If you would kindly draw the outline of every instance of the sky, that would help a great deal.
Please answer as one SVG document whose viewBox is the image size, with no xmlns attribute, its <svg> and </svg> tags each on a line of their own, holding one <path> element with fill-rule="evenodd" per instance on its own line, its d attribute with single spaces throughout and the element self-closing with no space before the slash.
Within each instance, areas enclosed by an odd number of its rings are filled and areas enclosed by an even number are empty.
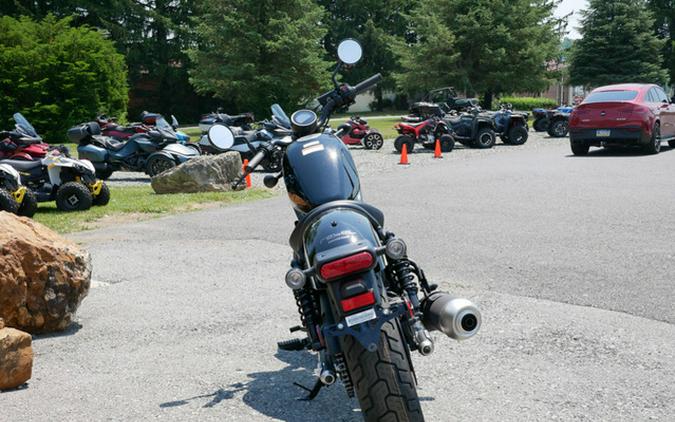
<svg viewBox="0 0 675 422">
<path fill-rule="evenodd" d="M 587 0 L 563 0 L 559 6 L 555 16 L 563 16 L 571 12 L 576 12 L 570 19 L 568 27 L 568 31 L 570 32 L 569 37 L 575 39 L 581 37 L 576 29 L 579 25 L 580 11 L 587 7 Z"/>
</svg>

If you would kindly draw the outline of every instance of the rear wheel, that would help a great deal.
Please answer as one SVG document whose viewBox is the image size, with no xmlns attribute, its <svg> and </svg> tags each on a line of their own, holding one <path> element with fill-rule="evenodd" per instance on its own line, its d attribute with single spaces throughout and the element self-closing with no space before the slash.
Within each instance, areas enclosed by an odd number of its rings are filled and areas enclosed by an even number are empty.
<svg viewBox="0 0 675 422">
<path fill-rule="evenodd" d="M 383 137 L 380 133 L 374 132 L 367 135 L 364 141 L 366 148 L 371 149 L 378 150 L 382 148 L 384 141 Z M 370 145 L 370 148 L 367 146 Z"/>
<path fill-rule="evenodd" d="M 535 131 L 539 132 L 543 132 L 547 131 L 548 127 L 548 120 L 546 119 L 539 119 L 534 122 L 533 126 Z"/>
<path fill-rule="evenodd" d="M 347 365 L 352 378 L 363 415 L 365 421 L 408 421 L 415 422 L 424 421 L 423 415 L 416 389 L 416 382 L 412 366 L 400 328 L 395 321 L 389 321 L 382 326 L 379 346 L 376 352 L 369 352 L 351 336 L 344 337 L 343 346 Z"/>
<path fill-rule="evenodd" d="M 513 145 L 522 145 L 526 143 L 528 139 L 529 134 L 527 130 L 524 126 L 514 126 L 509 130 L 508 135 L 508 144 Z"/>
<path fill-rule="evenodd" d="M 577 156 L 584 156 L 588 154 L 589 150 L 589 145 L 578 143 L 571 143 L 571 149 L 574 155 Z"/>
<path fill-rule="evenodd" d="M 450 152 L 454 149 L 455 141 L 453 137 L 451 135 L 445 134 L 440 137 L 441 151 L 444 152 Z"/>
<path fill-rule="evenodd" d="M 652 132 L 652 136 L 649 143 L 644 147 L 644 152 L 647 154 L 657 154 L 661 151 L 661 147 L 660 124 L 657 122 L 654 127 Z"/>
<path fill-rule="evenodd" d="M 81 211 L 90 209 L 92 205 L 93 199 L 92 194 L 86 186 L 78 182 L 67 182 L 58 189 L 56 196 L 56 204 L 58 209 L 62 211 Z"/>
<path fill-rule="evenodd" d="M 36 212 L 38 208 L 38 203 L 36 195 L 30 189 L 26 189 L 23 199 L 18 209 L 17 215 L 28 217 L 32 217 Z"/>
<path fill-rule="evenodd" d="M 0 211 L 4 211 L 16 214 L 19 208 L 19 205 L 11 193 L 5 189 L 0 188 Z"/>
<path fill-rule="evenodd" d="M 672 148 L 675 148 L 675 140 L 670 140 L 672 141 L 668 141 L 668 145 Z"/>
<path fill-rule="evenodd" d="M 104 206 L 108 204 L 110 200 L 111 197 L 109 188 L 107 184 L 103 183 L 100 191 L 98 195 L 93 198 L 93 205 L 96 206 Z"/>
<path fill-rule="evenodd" d="M 559 119 L 552 122 L 548 130 L 548 134 L 552 137 L 563 137 L 567 136 L 569 128 L 568 127 L 568 120 Z"/>
<path fill-rule="evenodd" d="M 153 177 L 176 166 L 175 161 L 171 158 L 167 157 L 163 155 L 156 155 L 148 160 L 146 167 L 149 176 Z"/>
<path fill-rule="evenodd" d="M 474 146 L 481 149 L 485 149 L 492 148 L 496 141 L 496 136 L 494 131 L 490 127 L 484 126 L 478 130 L 476 138 L 474 142 Z"/>
</svg>

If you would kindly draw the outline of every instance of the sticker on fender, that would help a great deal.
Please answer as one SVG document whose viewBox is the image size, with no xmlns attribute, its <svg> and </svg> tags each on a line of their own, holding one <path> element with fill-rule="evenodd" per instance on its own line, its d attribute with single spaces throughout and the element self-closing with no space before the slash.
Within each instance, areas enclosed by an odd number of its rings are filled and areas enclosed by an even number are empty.
<svg viewBox="0 0 675 422">
<path fill-rule="evenodd" d="M 351 327 L 376 318 L 377 316 L 374 309 L 371 309 L 349 316 L 345 318 L 347 326 Z"/>
</svg>

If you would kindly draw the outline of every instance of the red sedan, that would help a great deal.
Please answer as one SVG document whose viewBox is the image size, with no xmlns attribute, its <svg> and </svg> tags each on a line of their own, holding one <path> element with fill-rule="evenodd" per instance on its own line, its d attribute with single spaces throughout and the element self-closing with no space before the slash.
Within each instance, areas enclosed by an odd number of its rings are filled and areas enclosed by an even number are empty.
<svg viewBox="0 0 675 422">
<path fill-rule="evenodd" d="M 639 146 L 647 153 L 656 154 L 661 150 L 661 141 L 668 141 L 670 146 L 675 148 L 675 104 L 671 103 L 663 89 L 657 85 L 647 84 L 624 84 L 606 86 L 593 90 L 579 106 L 572 112 L 569 123 L 571 148 L 574 155 L 587 155 L 590 146 L 600 147 L 609 146 Z"/>
</svg>

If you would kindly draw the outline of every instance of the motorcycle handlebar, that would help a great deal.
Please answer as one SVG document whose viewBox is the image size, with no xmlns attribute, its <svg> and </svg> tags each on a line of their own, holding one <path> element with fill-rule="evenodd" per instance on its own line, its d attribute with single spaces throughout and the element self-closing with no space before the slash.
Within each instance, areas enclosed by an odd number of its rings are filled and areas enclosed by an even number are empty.
<svg viewBox="0 0 675 422">
<path fill-rule="evenodd" d="M 351 92 L 353 96 L 359 95 L 361 93 L 370 89 L 379 83 L 383 78 L 379 72 L 378 74 L 374 75 L 367 79 L 361 82 L 352 88 Z"/>
<path fill-rule="evenodd" d="M 253 171 L 260 163 L 265 157 L 266 153 L 262 150 L 260 150 L 249 162 L 247 168 L 246 166 L 246 171 L 249 172 Z"/>
</svg>

